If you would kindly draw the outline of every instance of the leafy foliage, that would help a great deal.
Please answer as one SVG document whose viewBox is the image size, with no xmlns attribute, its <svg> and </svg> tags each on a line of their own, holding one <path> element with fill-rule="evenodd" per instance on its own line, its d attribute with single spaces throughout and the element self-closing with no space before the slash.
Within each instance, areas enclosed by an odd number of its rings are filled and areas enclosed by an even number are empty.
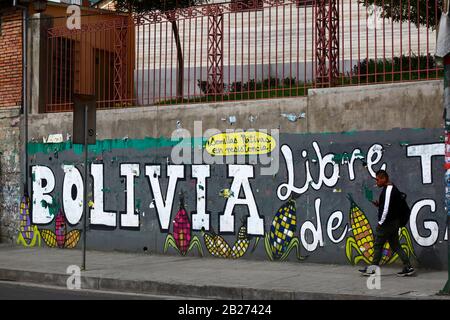
<svg viewBox="0 0 450 320">
<path fill-rule="evenodd" d="M 365 6 L 374 5 L 384 9 L 381 15 L 382 17 L 389 18 L 396 22 L 404 22 L 409 20 L 418 27 L 421 25 L 424 26 L 428 26 L 435 30 L 441 16 L 443 4 L 443 0 L 409 0 L 411 1 L 403 0 L 360 0 L 360 3 Z"/>
</svg>

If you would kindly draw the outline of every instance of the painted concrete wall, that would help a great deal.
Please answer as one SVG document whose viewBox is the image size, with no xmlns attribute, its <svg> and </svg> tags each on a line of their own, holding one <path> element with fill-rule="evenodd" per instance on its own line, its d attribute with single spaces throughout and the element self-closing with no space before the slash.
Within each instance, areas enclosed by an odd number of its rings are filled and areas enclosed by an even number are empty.
<svg viewBox="0 0 450 320">
<path fill-rule="evenodd" d="M 443 81 L 432 81 L 432 82 L 409 84 L 392 84 L 376 86 L 336 88 L 331 90 L 321 89 L 311 91 L 308 97 L 309 109 L 309 131 L 313 132 L 353 130 L 388 130 L 392 128 L 443 128 L 442 116 L 443 94 Z"/>
<path fill-rule="evenodd" d="M 443 81 L 426 81 L 428 82 L 379 85 L 343 88 L 310 90 L 308 97 L 282 99 L 200 104 L 196 105 L 158 106 L 112 110 L 102 110 L 97 112 L 97 138 L 101 139 L 158 137 L 162 136 L 169 137 L 177 127 L 177 122 L 183 128 L 193 132 L 194 128 L 194 121 L 202 121 L 203 130 L 214 128 L 221 130 L 237 128 L 246 129 L 253 128 L 264 129 L 279 128 L 281 132 L 291 133 L 308 132 L 312 133 L 349 131 L 354 130 L 388 130 L 394 128 L 442 128 Z M 39 142 L 50 134 L 72 134 L 72 113 L 57 113 L 53 114 L 35 114 L 30 117 L 30 137 Z M 293 122 L 288 120 L 287 115 L 294 114 L 298 116 L 304 113 L 305 117 Z M 230 125 L 229 116 L 236 116 L 236 122 Z"/>
<path fill-rule="evenodd" d="M 21 193 L 20 158 L 20 108 L 15 107 L 13 108 L 1 108 L 0 111 L 0 242 L 12 242 L 17 237 L 17 233 L 19 229 L 19 223 L 18 216 Z"/>
<path fill-rule="evenodd" d="M 370 264 L 373 247 L 373 233 L 377 220 L 376 209 L 369 200 L 377 198 L 380 192 L 374 185 L 375 170 L 386 168 L 397 187 L 408 195 L 408 202 L 412 209 L 411 219 L 401 234 L 402 245 L 414 261 L 422 266 L 440 269 L 446 267 L 446 217 L 444 207 L 444 181 L 441 170 L 444 152 L 444 144 L 441 129 L 393 129 L 393 130 L 311 134 L 281 134 L 276 143 L 279 150 L 279 169 L 267 175 L 263 173 L 261 164 L 249 164 L 249 159 L 240 164 L 223 164 L 205 165 L 205 158 L 196 164 L 174 164 L 172 153 L 177 143 L 164 138 L 152 139 L 119 139 L 98 141 L 90 150 L 91 179 L 88 186 L 91 204 L 89 226 L 87 236 L 89 249 L 116 250 L 216 257 L 234 259 L 294 260 L 303 258 L 310 262 Z M 59 144 L 29 144 L 32 170 L 31 224 L 39 229 L 44 244 L 51 247 L 70 248 L 79 244 L 82 210 L 82 148 L 73 148 L 68 142 Z M 393 262 L 398 258 L 386 247 L 386 263 Z M 276 152 L 271 152 L 272 164 L 277 163 Z M 181 192 L 184 192 L 185 206 L 181 207 Z M 294 194 L 299 196 L 294 202 L 289 200 Z M 358 240 L 361 234 L 364 240 Z"/>
<path fill-rule="evenodd" d="M 168 107 L 98 111 L 98 143 L 90 151 L 91 176 L 88 185 L 88 196 L 91 200 L 88 239 L 90 249 L 212 256 L 272 260 L 296 260 L 297 251 L 310 262 L 343 263 L 370 263 L 370 231 L 377 222 L 375 209 L 368 199 L 378 197 L 379 190 L 374 187 L 373 172 L 385 165 L 398 187 L 408 194 L 408 202 L 413 209 L 412 219 L 402 233 L 402 243 L 411 255 L 415 255 L 422 266 L 440 269 L 446 266 L 446 244 L 442 165 L 444 150 L 442 122 L 443 81 L 339 89 L 313 90 L 307 98 Z M 25 223 L 16 235 L 24 246 L 80 247 L 82 184 L 81 148 L 67 141 L 57 144 L 41 142 L 51 134 L 71 134 L 72 119 L 70 113 L 32 115 L 30 121 L 30 139 L 29 148 L 31 171 L 29 182 L 31 191 L 30 210 L 20 210 L 19 219 Z M 275 144 L 280 151 L 278 158 L 275 151 L 265 160 L 278 159 L 279 169 L 275 174 L 262 175 L 262 165 L 245 162 L 237 165 L 215 164 L 208 166 L 204 158 L 196 163 L 177 166 L 171 155 L 178 142 L 169 140 L 174 130 L 183 128 L 194 132 L 194 121 L 201 121 L 203 127 L 195 137 L 201 136 L 203 129 L 216 128 L 220 131 L 239 128 L 268 129 L 275 139 L 279 128 L 281 134 Z M 293 206 L 286 191 L 300 195 Z M 358 243 L 356 238 L 361 233 L 366 233 L 367 243 Z M 181 190 L 185 199 L 185 211 L 179 209 Z M 195 139 L 194 151 L 205 150 L 198 147 L 199 139 Z M 302 116 L 294 122 L 288 119 L 293 115 Z M 393 262 L 396 256 L 387 256 L 386 261 Z M 237 122 L 230 124 L 230 116 L 235 116 Z M 363 220 L 355 221 L 357 214 Z"/>
</svg>

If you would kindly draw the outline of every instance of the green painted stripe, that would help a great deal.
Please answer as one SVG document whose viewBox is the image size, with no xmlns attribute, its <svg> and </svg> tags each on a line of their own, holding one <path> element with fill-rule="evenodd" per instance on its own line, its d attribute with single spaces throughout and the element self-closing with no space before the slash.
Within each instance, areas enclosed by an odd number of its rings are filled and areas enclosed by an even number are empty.
<svg viewBox="0 0 450 320">
<path fill-rule="evenodd" d="M 188 145 L 200 145 L 204 148 L 207 139 L 199 138 L 184 139 L 181 143 L 181 139 L 173 140 L 161 137 L 161 138 L 128 139 L 117 139 L 97 140 L 95 145 L 89 145 L 88 150 L 91 156 L 105 152 L 120 149 L 128 149 L 143 150 L 166 147 L 172 147 L 180 143 Z M 28 142 L 27 149 L 29 155 L 40 153 L 48 154 L 58 152 L 62 152 L 70 150 L 79 155 L 83 153 L 83 145 L 78 144 L 74 144 L 70 141 L 59 143 L 44 143 Z"/>
</svg>

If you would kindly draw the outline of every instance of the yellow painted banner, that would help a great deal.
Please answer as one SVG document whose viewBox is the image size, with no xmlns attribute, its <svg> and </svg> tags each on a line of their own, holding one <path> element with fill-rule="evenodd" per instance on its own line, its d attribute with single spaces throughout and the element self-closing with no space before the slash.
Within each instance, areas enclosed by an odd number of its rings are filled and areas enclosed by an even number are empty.
<svg viewBox="0 0 450 320">
<path fill-rule="evenodd" d="M 255 131 L 251 131 L 249 132 L 243 132 L 223 133 L 217 134 L 209 138 L 205 146 L 208 153 L 215 156 L 249 155 L 256 155 L 269 153 L 274 150 L 276 146 L 276 142 L 274 138 L 266 133 Z"/>
</svg>

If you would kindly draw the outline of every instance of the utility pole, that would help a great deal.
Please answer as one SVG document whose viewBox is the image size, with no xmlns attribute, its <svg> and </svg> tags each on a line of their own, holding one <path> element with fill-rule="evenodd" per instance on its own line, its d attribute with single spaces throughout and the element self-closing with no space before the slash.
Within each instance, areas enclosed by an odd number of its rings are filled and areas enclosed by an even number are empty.
<svg viewBox="0 0 450 320">
<path fill-rule="evenodd" d="M 450 229 L 450 152 L 447 152 L 448 148 L 450 148 L 450 88 L 449 84 L 450 78 L 450 54 L 447 54 L 444 59 L 444 93 L 445 127 L 445 166 L 446 170 L 445 179 L 445 202 L 447 217 L 447 233 Z M 447 264 L 448 274 L 448 279 L 444 289 L 439 293 L 444 294 L 450 294 L 450 241 L 447 240 L 448 254 L 448 260 Z"/>
<path fill-rule="evenodd" d="M 84 172 L 83 183 L 84 187 L 83 200 L 83 220 L 82 243 L 82 265 L 81 270 L 86 271 L 86 250 L 87 246 L 86 242 L 87 236 L 87 223 L 89 211 L 89 202 L 87 198 L 88 192 L 87 193 L 88 185 L 88 144 L 96 145 L 96 99 L 95 95 L 74 94 L 73 98 L 74 102 L 73 127 L 73 144 L 82 144 L 84 149 L 84 156 L 83 160 L 84 164 Z"/>
<path fill-rule="evenodd" d="M 445 203 L 447 218 L 447 232 L 450 232 L 450 152 L 446 151 L 450 149 L 450 87 L 449 83 L 450 79 L 450 43 L 449 39 L 450 33 L 450 21 L 448 17 L 449 7 L 449 1 L 447 0 L 444 4 L 443 12 L 440 23 L 438 36 L 436 56 L 444 58 L 444 104 L 445 126 L 445 167 L 446 171 L 445 176 Z M 447 265 L 448 273 L 448 277 L 447 282 L 443 289 L 440 292 L 440 294 L 450 295 L 450 241 L 447 241 L 448 259 Z"/>
<path fill-rule="evenodd" d="M 445 166 L 446 170 L 445 179 L 445 204 L 447 216 L 447 232 L 450 228 L 450 152 L 446 152 L 450 146 L 450 88 L 449 84 L 450 78 L 450 55 L 447 55 L 444 59 L 444 93 L 445 127 Z M 448 252 L 448 260 L 447 264 L 448 274 L 448 279 L 446 284 L 444 288 L 441 292 L 443 294 L 450 294 L 450 244 L 447 240 Z"/>
<path fill-rule="evenodd" d="M 89 208 L 88 207 L 87 193 L 88 185 L 88 116 L 89 106 L 86 104 L 84 107 L 84 166 L 84 193 L 83 197 L 84 201 L 83 220 L 83 230 L 82 253 L 82 266 L 81 270 L 86 271 L 86 246 L 87 216 Z"/>
</svg>

